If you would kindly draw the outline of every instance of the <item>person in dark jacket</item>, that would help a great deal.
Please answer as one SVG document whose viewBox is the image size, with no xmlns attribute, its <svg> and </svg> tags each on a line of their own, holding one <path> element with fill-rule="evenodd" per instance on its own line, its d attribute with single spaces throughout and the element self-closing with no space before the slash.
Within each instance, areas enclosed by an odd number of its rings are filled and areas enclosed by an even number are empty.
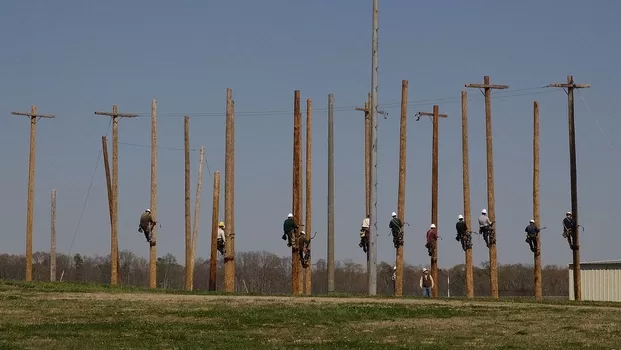
<svg viewBox="0 0 621 350">
<path fill-rule="evenodd" d="M 141 215 L 140 220 L 139 227 L 138 231 L 144 233 L 146 239 L 150 246 L 154 246 L 156 242 L 152 240 L 151 232 L 153 227 L 157 223 L 153 220 L 150 209 L 146 209 L 144 213 Z"/>
<path fill-rule="evenodd" d="M 287 246 L 290 247 L 293 245 L 293 234 L 295 229 L 298 229 L 299 225 L 294 221 L 292 213 L 289 213 L 287 219 L 284 221 L 283 226 L 283 230 L 284 232 L 282 238 L 283 240 L 287 240 Z"/>
<path fill-rule="evenodd" d="M 427 242 L 425 246 L 428 250 L 429 257 L 433 257 L 433 252 L 434 252 L 438 237 L 437 229 L 435 224 L 431 224 L 429 229 L 426 234 L 426 242 Z"/>
<path fill-rule="evenodd" d="M 471 248 L 471 239 L 470 234 L 469 234 L 467 225 L 464 220 L 464 217 L 461 215 L 458 216 L 458 221 L 456 224 L 456 232 L 457 230 L 456 241 L 461 242 L 462 248 L 465 251 L 470 248 Z"/>
<path fill-rule="evenodd" d="M 536 225 L 534 220 L 532 219 L 531 219 L 529 224 L 525 229 L 525 231 L 527 235 L 526 241 L 529 245 L 532 252 L 536 252 L 537 248 L 537 241 L 540 230 Z"/>
<path fill-rule="evenodd" d="M 576 228 L 576 224 L 573 218 L 573 216 L 571 212 L 567 212 L 565 217 L 563 221 L 563 237 L 567 239 L 570 247 L 573 251 L 574 245 L 573 240 Z"/>
<path fill-rule="evenodd" d="M 401 245 L 403 245 L 404 240 L 403 233 L 403 227 L 404 225 L 401 219 L 398 218 L 396 213 L 394 211 L 392 214 L 392 218 L 389 224 L 389 227 L 392 233 L 394 247 L 397 248 Z"/>
</svg>

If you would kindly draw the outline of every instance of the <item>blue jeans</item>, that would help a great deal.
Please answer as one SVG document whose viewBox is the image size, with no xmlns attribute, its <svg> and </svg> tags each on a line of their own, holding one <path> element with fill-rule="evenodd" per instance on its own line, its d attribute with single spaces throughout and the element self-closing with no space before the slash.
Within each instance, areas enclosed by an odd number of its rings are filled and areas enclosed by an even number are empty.
<svg viewBox="0 0 621 350">
<path fill-rule="evenodd" d="M 423 287 L 423 296 L 426 297 L 431 297 L 431 287 Z"/>
</svg>

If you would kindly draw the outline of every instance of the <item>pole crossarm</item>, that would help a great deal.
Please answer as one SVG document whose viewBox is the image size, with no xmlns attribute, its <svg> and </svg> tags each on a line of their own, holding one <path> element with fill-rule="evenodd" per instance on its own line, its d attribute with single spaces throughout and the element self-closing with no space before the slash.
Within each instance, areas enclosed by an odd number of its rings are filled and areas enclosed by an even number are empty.
<svg viewBox="0 0 621 350">
<path fill-rule="evenodd" d="M 137 115 L 139 114 L 123 113 L 103 112 L 97 112 L 97 111 L 93 113 L 96 115 L 101 115 L 113 117 L 130 118 L 139 116 Z"/>
<path fill-rule="evenodd" d="M 591 84 L 573 84 L 564 83 L 560 84 L 550 84 L 544 87 L 548 88 L 550 87 L 559 88 L 574 88 L 578 89 L 583 88 L 590 88 L 591 86 Z"/>
<path fill-rule="evenodd" d="M 419 112 L 414 115 L 414 116 L 418 117 L 417 120 L 417 121 L 421 119 L 419 118 L 423 116 L 428 116 L 433 117 L 434 115 L 434 113 L 426 112 Z M 438 114 L 438 117 L 445 118 L 449 117 L 448 116 L 447 114 Z"/>
<path fill-rule="evenodd" d="M 483 89 L 487 88 L 492 89 L 507 89 L 511 86 L 507 85 L 491 84 L 490 84 L 465 84 L 465 87 L 468 88 L 476 88 Z"/>
<path fill-rule="evenodd" d="M 23 116 L 27 116 L 33 118 L 55 118 L 55 115 L 45 114 L 39 114 L 35 112 L 11 112 L 12 115 Z"/>
</svg>

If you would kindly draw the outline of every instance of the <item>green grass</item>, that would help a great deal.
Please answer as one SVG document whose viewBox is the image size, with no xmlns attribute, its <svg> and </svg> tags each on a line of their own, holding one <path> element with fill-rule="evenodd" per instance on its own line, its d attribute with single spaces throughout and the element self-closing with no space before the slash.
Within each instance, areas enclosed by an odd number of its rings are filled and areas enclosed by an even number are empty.
<svg viewBox="0 0 621 350">
<path fill-rule="evenodd" d="M 621 308 L 611 303 L 573 305 L 557 301 L 540 304 L 525 301 L 437 300 L 380 298 L 314 297 L 293 298 L 278 296 L 263 297 L 219 295 L 205 292 L 179 292 L 151 291 L 139 288 L 112 287 L 90 284 L 0 281 L 0 349 L 241 349 L 483 349 L 546 349 L 613 348 L 621 343 Z"/>
</svg>

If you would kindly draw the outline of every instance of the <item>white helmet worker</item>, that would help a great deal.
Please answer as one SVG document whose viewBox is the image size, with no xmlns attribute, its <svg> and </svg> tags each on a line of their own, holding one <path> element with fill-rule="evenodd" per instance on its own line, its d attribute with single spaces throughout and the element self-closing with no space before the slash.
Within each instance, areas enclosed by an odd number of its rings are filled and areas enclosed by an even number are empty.
<svg viewBox="0 0 621 350">
<path fill-rule="evenodd" d="M 393 270 L 396 270 L 398 268 L 395 266 L 393 266 Z"/>
<path fill-rule="evenodd" d="M 150 213 L 151 211 L 148 207 L 145 211 Z"/>
<path fill-rule="evenodd" d="M 432 228 L 436 228 L 436 225 L 435 224 L 431 224 L 430 227 L 430 228 L 434 229 Z"/>
<path fill-rule="evenodd" d="M 458 220 L 462 220 L 465 218 L 461 215 L 459 215 L 458 218 Z"/>
<path fill-rule="evenodd" d="M 535 222 L 532 218 L 529 222 L 534 224 Z"/>
<path fill-rule="evenodd" d="M 395 217 L 398 215 L 394 212 L 393 211 L 391 215 L 393 216 L 391 217 Z"/>
<path fill-rule="evenodd" d="M 487 210 L 486 209 L 482 209 L 481 213 L 483 214 L 487 214 Z"/>
<path fill-rule="evenodd" d="M 567 216 L 571 216 L 573 214 L 571 212 L 567 212 L 566 214 Z"/>
<path fill-rule="evenodd" d="M 304 231 L 300 231 L 301 236 L 302 235 L 305 235 L 305 232 Z"/>
<path fill-rule="evenodd" d="M 289 213 L 288 216 L 288 218 L 293 218 L 293 214 L 291 213 Z"/>
<path fill-rule="evenodd" d="M 427 273 L 428 271 L 428 269 L 427 268 L 423 268 L 422 272 L 423 270 L 423 273 Z"/>
</svg>

